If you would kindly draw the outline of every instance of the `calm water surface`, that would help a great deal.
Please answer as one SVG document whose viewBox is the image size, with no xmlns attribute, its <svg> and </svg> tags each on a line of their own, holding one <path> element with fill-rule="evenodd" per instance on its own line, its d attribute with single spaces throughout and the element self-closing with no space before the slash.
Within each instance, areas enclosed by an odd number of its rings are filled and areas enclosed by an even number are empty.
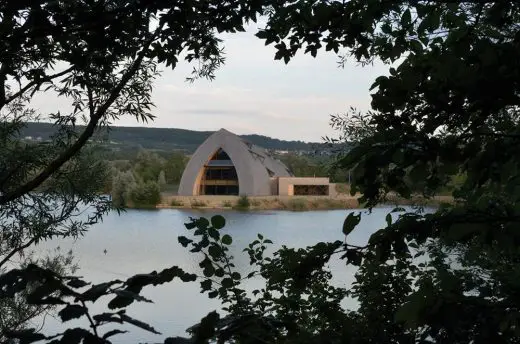
<svg viewBox="0 0 520 344">
<path fill-rule="evenodd" d="M 223 231 L 233 236 L 232 249 L 237 267 L 243 274 L 249 272 L 247 254 L 240 252 L 260 233 L 274 242 L 274 248 L 284 245 L 291 247 L 304 247 L 322 241 L 344 240 L 341 229 L 345 217 L 351 211 L 343 210 L 307 212 L 287 212 L 281 211 L 259 212 L 203 211 L 166 209 L 155 211 L 145 211 L 131 210 L 119 216 L 114 213 L 105 217 L 103 222 L 92 227 L 85 236 L 77 240 L 47 242 L 38 247 L 38 251 L 44 252 L 58 246 L 63 250 L 72 249 L 80 268 L 77 274 L 94 283 L 117 279 L 125 279 L 137 273 L 147 273 L 176 265 L 190 272 L 201 274 L 198 265 L 201 257 L 189 252 L 177 242 L 178 235 L 189 235 L 183 224 L 191 217 L 209 217 L 217 213 L 225 216 L 227 224 Z M 155 304 L 137 303 L 128 308 L 127 313 L 154 326 L 163 336 L 150 334 L 137 328 L 127 328 L 132 332 L 112 338 L 118 343 L 159 342 L 167 336 L 184 336 L 186 328 L 196 323 L 210 311 L 219 309 L 219 303 L 199 293 L 199 282 L 185 283 L 175 280 L 168 284 L 144 289 L 143 295 L 153 300 Z M 385 224 L 385 216 L 393 208 L 377 208 L 370 215 L 364 210 L 361 223 L 349 237 L 349 243 L 359 245 L 366 243 L 370 235 Z M 334 261 L 329 265 L 335 275 L 334 284 L 348 286 L 353 278 L 354 270 L 342 262 Z M 63 328 L 59 321 L 48 317 L 45 322 L 44 333 L 51 334 Z M 94 312 L 102 312 L 105 305 L 99 304 L 90 308 Z M 346 301 L 345 307 L 356 307 L 352 301 Z M 85 323 L 72 321 L 66 324 L 72 326 Z M 249 283 L 248 288 L 254 288 L 258 281 Z"/>
</svg>

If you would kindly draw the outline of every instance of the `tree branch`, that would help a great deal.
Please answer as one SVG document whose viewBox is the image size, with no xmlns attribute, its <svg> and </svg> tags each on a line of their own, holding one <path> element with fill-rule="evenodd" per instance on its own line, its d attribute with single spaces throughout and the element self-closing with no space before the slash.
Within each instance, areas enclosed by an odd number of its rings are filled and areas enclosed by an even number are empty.
<svg viewBox="0 0 520 344">
<path fill-rule="evenodd" d="M 11 192 L 4 195 L 0 196 L 0 205 L 7 203 L 33 190 L 40 185 L 72 157 L 79 152 L 82 147 L 87 143 L 89 138 L 92 136 L 99 121 L 105 114 L 106 112 L 119 96 L 122 90 L 139 69 L 147 53 L 150 46 L 156 38 L 165 23 L 164 20 L 145 44 L 143 48 L 130 68 L 124 73 L 119 82 L 110 94 L 108 98 L 97 110 L 91 117 L 89 122 L 82 133 L 75 142 L 70 147 L 54 160 L 33 179 Z"/>
<path fill-rule="evenodd" d="M 39 237 L 34 237 L 24 244 L 15 248 L 0 261 L 0 268 L 6 263 L 17 253 L 27 248 L 33 244 L 38 238 Z"/>
<path fill-rule="evenodd" d="M 7 66 L 4 61 L 4 63 L 2 63 L 2 67 L 0 69 L 0 104 L 4 104 L 6 99 L 6 91 L 5 87 L 6 75 Z M 4 105 L 0 105 L 0 110 L 3 106 Z"/>
<path fill-rule="evenodd" d="M 15 93 L 9 97 L 5 98 L 3 102 L 0 102 L 0 109 L 22 95 L 28 90 L 33 87 L 38 87 L 42 85 L 43 83 L 48 82 L 54 79 L 62 76 L 70 72 L 74 69 L 74 67 L 70 67 L 65 70 L 61 72 L 52 75 L 46 76 L 39 80 L 35 80 L 30 82 L 19 90 L 19 91 Z"/>
<path fill-rule="evenodd" d="M 97 326 L 93 319 L 88 311 L 88 309 L 86 305 L 85 301 L 81 301 L 82 305 L 86 310 L 86 312 L 85 313 L 89 321 L 90 325 L 92 328 L 96 337 L 99 338 L 99 335 L 97 330 Z"/>
<path fill-rule="evenodd" d="M 86 85 L 88 98 L 89 114 L 91 116 L 93 116 L 95 112 L 95 107 L 93 99 L 93 94 L 92 89 L 89 83 Z"/>
<path fill-rule="evenodd" d="M 20 319 L 16 320 L 16 322 L 9 325 L 10 327 L 9 331 L 17 331 L 30 320 L 44 313 L 49 311 L 52 307 L 53 306 L 46 306 L 36 307 L 35 306 L 33 310 L 28 312 L 28 314 L 24 317 Z M 45 323 L 45 317 L 44 315 L 43 323 Z M 42 331 L 40 329 L 38 332 Z"/>
</svg>

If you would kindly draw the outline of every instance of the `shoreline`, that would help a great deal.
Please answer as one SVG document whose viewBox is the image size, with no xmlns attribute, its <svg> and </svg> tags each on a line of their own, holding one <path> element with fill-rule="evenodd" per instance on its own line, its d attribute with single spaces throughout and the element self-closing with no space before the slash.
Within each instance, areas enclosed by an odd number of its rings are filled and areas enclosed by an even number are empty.
<svg viewBox="0 0 520 344">
<path fill-rule="evenodd" d="M 220 210 L 227 211 L 231 210 L 252 211 L 280 210 L 291 211 L 312 211 L 327 210 L 350 209 L 364 209 L 365 207 L 358 202 L 359 195 L 352 196 L 343 194 L 340 194 L 334 197 L 324 196 L 265 196 L 247 197 L 245 201 L 238 196 L 185 196 L 163 195 L 161 202 L 155 206 L 155 209 L 189 209 L 212 210 Z M 399 206 L 413 205 L 430 206 L 438 206 L 444 203 L 453 203 L 453 196 L 437 196 L 431 199 L 417 198 L 410 200 L 393 197 L 389 197 L 388 201 L 384 203 L 386 205 Z"/>
</svg>

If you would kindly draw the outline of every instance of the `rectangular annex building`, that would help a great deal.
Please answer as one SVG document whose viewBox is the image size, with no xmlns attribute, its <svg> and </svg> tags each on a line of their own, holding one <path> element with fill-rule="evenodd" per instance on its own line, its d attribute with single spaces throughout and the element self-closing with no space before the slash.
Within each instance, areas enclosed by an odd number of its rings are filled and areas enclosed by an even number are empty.
<svg viewBox="0 0 520 344">
<path fill-rule="evenodd" d="M 334 189 L 327 178 L 301 177 L 295 177 L 289 169 L 280 161 L 271 156 L 265 149 L 255 145 L 224 129 L 221 129 L 210 136 L 200 145 L 190 159 L 183 173 L 179 187 L 179 195 L 189 196 L 202 195 L 231 195 L 264 196 L 276 195 L 285 196 L 301 195 L 330 196 Z"/>
</svg>

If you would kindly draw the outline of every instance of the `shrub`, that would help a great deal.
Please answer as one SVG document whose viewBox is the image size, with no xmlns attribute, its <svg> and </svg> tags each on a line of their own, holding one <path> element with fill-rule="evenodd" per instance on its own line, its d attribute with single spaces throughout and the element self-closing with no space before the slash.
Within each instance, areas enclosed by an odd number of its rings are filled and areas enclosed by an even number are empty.
<svg viewBox="0 0 520 344">
<path fill-rule="evenodd" d="M 344 208 L 343 203 L 340 201 L 327 198 L 323 200 L 323 207 L 326 209 L 331 209 Z"/>
<path fill-rule="evenodd" d="M 190 204 L 192 208 L 205 207 L 207 205 L 204 201 L 195 199 L 193 199 Z"/>
<path fill-rule="evenodd" d="M 228 208 L 232 207 L 232 202 L 229 200 L 225 200 L 224 202 L 223 200 L 222 206 L 225 207 L 230 207 Z"/>
<path fill-rule="evenodd" d="M 157 182 L 162 189 L 167 183 L 166 182 L 165 173 L 162 169 L 159 174 Z"/>
<path fill-rule="evenodd" d="M 315 209 L 320 209 L 322 201 L 317 199 L 314 199 L 310 201 L 309 206 L 310 208 Z"/>
<path fill-rule="evenodd" d="M 350 194 L 350 185 L 345 183 L 337 183 L 335 186 L 335 191 L 339 194 Z"/>
<path fill-rule="evenodd" d="M 274 202 L 278 204 L 278 207 L 277 208 L 281 210 L 285 210 L 289 208 L 287 208 L 287 203 L 282 200 L 281 200 L 278 198 L 276 198 Z"/>
<path fill-rule="evenodd" d="M 236 206 L 235 204 L 235 209 L 245 210 L 250 208 L 250 202 L 248 197 L 244 195 L 237 200 Z"/>
<path fill-rule="evenodd" d="M 111 193 L 112 201 L 115 206 L 128 206 L 131 201 L 131 191 L 137 186 L 136 181 L 131 171 L 124 172 L 119 172 L 113 177 Z"/>
<path fill-rule="evenodd" d="M 289 210 L 298 211 L 303 211 L 308 210 L 308 205 L 306 200 L 301 198 L 293 198 L 295 199 L 290 199 L 287 203 L 287 207 Z"/>
<path fill-rule="evenodd" d="M 134 207 L 149 207 L 157 205 L 161 201 L 160 188 L 157 182 L 151 181 L 146 182 L 138 183 L 131 189 L 130 196 Z"/>
<path fill-rule="evenodd" d="M 185 204 L 181 201 L 174 198 L 174 199 L 171 200 L 170 205 L 174 207 L 180 207 L 184 205 Z"/>
</svg>

